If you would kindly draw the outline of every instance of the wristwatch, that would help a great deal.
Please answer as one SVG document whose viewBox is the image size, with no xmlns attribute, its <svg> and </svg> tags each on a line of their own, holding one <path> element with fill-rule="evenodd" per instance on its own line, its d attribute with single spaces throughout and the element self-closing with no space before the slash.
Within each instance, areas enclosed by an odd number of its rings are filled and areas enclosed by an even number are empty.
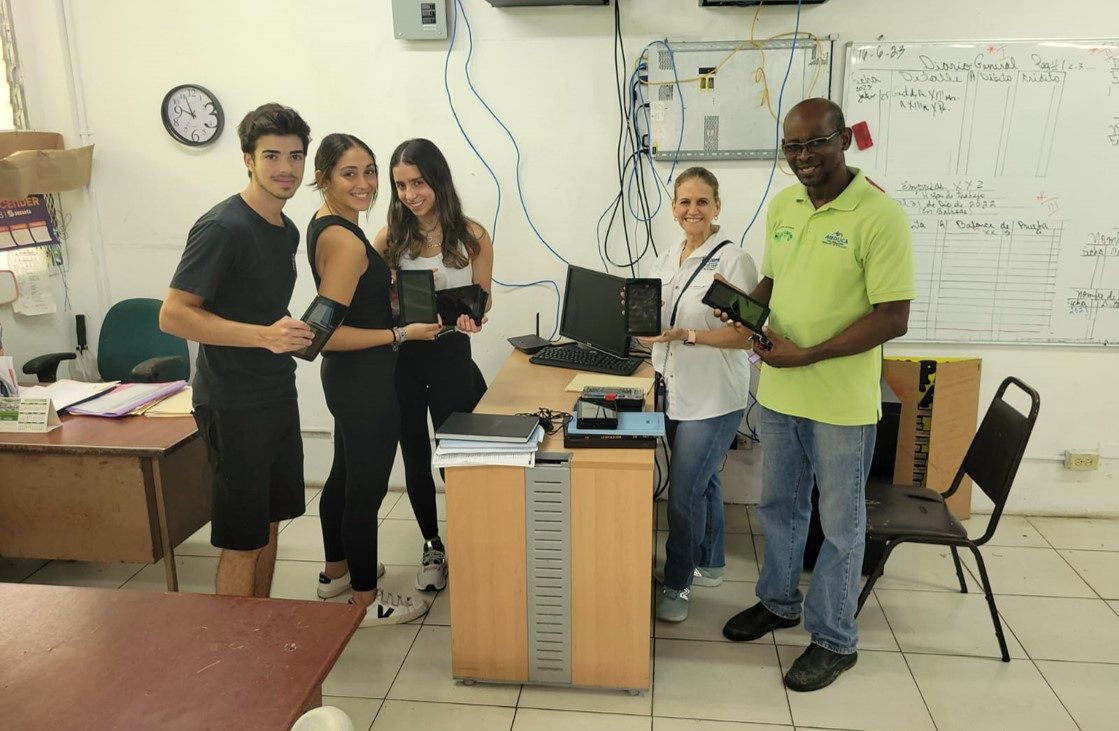
<svg viewBox="0 0 1119 731">
<path fill-rule="evenodd" d="M 696 331 L 691 329 L 687 330 L 687 336 L 683 343 L 683 344 L 688 346 L 692 346 L 696 345 Z"/>
</svg>

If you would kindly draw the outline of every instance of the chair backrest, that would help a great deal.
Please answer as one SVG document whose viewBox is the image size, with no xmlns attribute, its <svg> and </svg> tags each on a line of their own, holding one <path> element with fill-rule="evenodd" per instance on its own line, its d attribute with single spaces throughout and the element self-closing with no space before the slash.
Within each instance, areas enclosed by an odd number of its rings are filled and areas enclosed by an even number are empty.
<svg viewBox="0 0 1119 731">
<path fill-rule="evenodd" d="M 150 358 L 166 356 L 178 356 L 182 361 L 164 371 L 166 380 L 187 380 L 190 372 L 188 347 L 184 339 L 162 332 L 159 327 L 159 313 L 162 303 L 159 299 L 136 298 L 124 300 L 113 305 L 106 314 L 100 332 L 97 356 L 98 369 L 103 379 L 129 381 L 132 369 L 138 364 Z"/>
<path fill-rule="evenodd" d="M 969 447 L 953 483 L 953 490 L 966 473 L 994 504 L 989 523 L 983 536 L 974 541 L 979 545 L 992 538 L 1039 412 L 1040 398 L 1035 390 L 1015 377 L 1007 377 L 1000 385 Z M 1029 396 L 1031 403 L 1029 414 L 1023 414 L 1004 400 L 1005 391 L 1012 383 Z"/>
</svg>

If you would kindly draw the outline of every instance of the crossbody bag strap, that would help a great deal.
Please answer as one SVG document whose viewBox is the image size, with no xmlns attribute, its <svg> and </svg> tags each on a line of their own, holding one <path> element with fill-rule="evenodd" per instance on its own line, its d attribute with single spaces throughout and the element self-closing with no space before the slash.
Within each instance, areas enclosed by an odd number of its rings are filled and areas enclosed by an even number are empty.
<svg viewBox="0 0 1119 731">
<path fill-rule="evenodd" d="M 687 289 L 694 280 L 698 274 L 719 251 L 725 246 L 732 243 L 730 240 L 725 240 L 720 243 L 706 255 L 688 279 L 677 297 L 672 309 L 669 325 L 669 327 L 674 327 L 681 299 Z"/>
</svg>

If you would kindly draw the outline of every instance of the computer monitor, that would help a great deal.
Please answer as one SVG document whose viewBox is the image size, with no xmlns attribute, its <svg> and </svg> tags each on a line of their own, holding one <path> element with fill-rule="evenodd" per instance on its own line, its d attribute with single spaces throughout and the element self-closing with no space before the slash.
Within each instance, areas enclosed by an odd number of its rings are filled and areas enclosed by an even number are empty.
<svg viewBox="0 0 1119 731">
<path fill-rule="evenodd" d="M 621 357 L 628 355 L 629 338 L 626 334 L 625 321 L 621 298 L 625 280 L 620 277 L 576 266 L 569 266 L 564 293 L 560 335 L 610 354 Z"/>
</svg>

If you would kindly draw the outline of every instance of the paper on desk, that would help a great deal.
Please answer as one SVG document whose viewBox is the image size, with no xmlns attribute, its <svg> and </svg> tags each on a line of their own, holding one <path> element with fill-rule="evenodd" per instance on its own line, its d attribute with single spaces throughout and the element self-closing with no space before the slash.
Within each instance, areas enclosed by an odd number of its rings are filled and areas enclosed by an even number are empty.
<svg viewBox="0 0 1119 731">
<path fill-rule="evenodd" d="M 647 394 L 653 385 L 653 377 L 628 377 L 589 373 L 580 373 L 566 386 L 565 391 L 581 393 L 588 386 L 602 387 L 629 388 L 639 388 Z"/>
<path fill-rule="evenodd" d="M 158 400 L 185 388 L 187 382 L 180 380 L 166 383 L 128 383 L 119 385 L 111 392 L 87 402 L 75 406 L 70 409 L 71 413 L 95 416 L 118 417 L 126 415 L 139 407 Z"/>
<path fill-rule="evenodd" d="M 111 390 L 118 385 L 119 381 L 96 383 L 87 383 L 66 379 L 62 379 L 53 383 L 40 385 L 21 387 L 20 396 L 27 398 L 50 398 L 57 412 Z"/>
<path fill-rule="evenodd" d="M 512 453 L 504 452 L 490 452 L 435 454 L 432 459 L 433 466 L 441 468 L 452 467 L 489 466 L 535 467 L 535 452 L 520 452 Z"/>
<path fill-rule="evenodd" d="M 168 397 L 151 405 L 144 410 L 143 415 L 150 417 L 162 417 L 185 416 L 193 414 L 192 397 L 192 387 L 187 387 Z"/>
</svg>

